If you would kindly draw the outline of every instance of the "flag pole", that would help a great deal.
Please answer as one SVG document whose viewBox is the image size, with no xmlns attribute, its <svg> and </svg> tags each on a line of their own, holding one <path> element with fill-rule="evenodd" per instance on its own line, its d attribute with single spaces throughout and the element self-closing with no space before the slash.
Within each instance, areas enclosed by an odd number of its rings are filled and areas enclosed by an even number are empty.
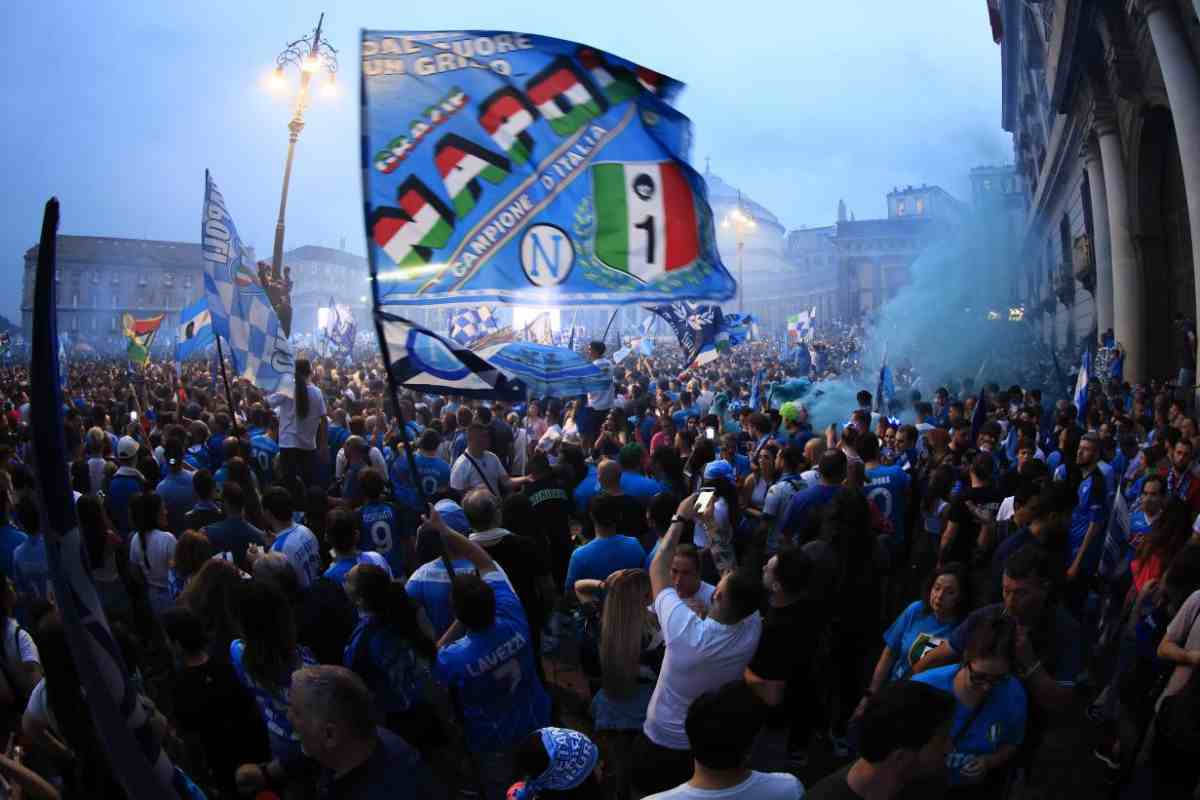
<svg viewBox="0 0 1200 800">
<path fill-rule="evenodd" d="M 415 459 L 407 428 L 399 407 L 399 389 L 391 365 L 390 353 L 380 313 L 377 306 L 373 312 L 373 318 L 392 402 L 399 424 L 401 440 L 410 475 L 410 481 L 415 488 L 420 508 L 429 508 L 430 504 L 418 475 Z M 455 575 L 454 567 L 447 554 L 439 533 L 438 537 L 440 558 L 448 575 L 452 580 Z M 373 289 L 375 285 L 375 278 L 372 274 Z"/>
<path fill-rule="evenodd" d="M 607 324 L 603 335 L 600 340 L 602 343 L 606 342 L 608 334 L 612 326 L 616 316 L 620 309 L 618 305 L 614 310 Z"/>
<path fill-rule="evenodd" d="M 234 437 L 240 439 L 240 432 L 238 426 L 236 409 L 227 375 L 221 343 L 221 337 L 214 332 L 221 375 L 224 385 L 227 403 L 229 407 L 230 413 L 231 423 L 233 427 Z"/>
</svg>

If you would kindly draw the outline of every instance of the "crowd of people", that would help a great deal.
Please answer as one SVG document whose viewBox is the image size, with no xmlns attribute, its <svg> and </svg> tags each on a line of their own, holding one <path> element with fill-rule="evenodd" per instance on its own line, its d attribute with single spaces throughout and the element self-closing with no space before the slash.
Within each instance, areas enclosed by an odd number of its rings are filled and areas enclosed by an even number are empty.
<svg viewBox="0 0 1200 800">
<path fill-rule="evenodd" d="M 294 397 L 216 384 L 206 365 L 152 365 L 135 380 L 111 361 L 73 362 L 66 384 L 65 422 L 74 499 L 87 564 L 129 670 L 167 751 L 208 797 L 361 798 L 784 798 L 1007 797 L 1044 778 L 1043 746 L 1060 726 L 1086 725 L 1095 751 L 1089 771 L 1138 797 L 1192 796 L 1200 771 L 1200 689 L 1200 547 L 1192 533 L 1200 507 L 1199 435 L 1189 395 L 1162 383 L 1093 382 L 1086 407 L 1048 400 L 1034 387 L 958 384 L 904 392 L 903 410 L 880 413 L 869 389 L 832 424 L 810 419 L 802 400 L 771 408 L 753 382 L 794 377 L 783 352 L 760 343 L 688 372 L 672 352 L 614 362 L 602 342 L 590 343 L 587 357 L 613 378 L 608 389 L 581 398 L 536 398 L 520 404 L 390 392 L 381 364 L 296 361 Z M 0 652 L 0 709 L 11 743 L 0 759 L 1 785 L 35 797 L 123 797 L 82 691 L 55 600 L 30 453 L 28 371 L 12 366 L 0 374 L 0 559 L 4 645 Z"/>
</svg>

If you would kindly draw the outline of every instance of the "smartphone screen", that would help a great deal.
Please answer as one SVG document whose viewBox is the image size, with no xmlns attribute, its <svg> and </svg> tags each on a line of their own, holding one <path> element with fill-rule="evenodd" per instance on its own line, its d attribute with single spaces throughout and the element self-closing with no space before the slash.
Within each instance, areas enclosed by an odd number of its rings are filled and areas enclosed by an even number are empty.
<svg viewBox="0 0 1200 800">
<path fill-rule="evenodd" d="M 136 422 L 138 419 L 138 411 L 131 411 L 129 414 L 130 421 Z"/>
<path fill-rule="evenodd" d="M 712 427 L 707 427 L 705 430 L 705 434 L 707 439 L 711 440 L 715 439 L 716 430 Z"/>
<path fill-rule="evenodd" d="M 715 491 L 711 489 L 705 489 L 700 492 L 695 505 L 696 512 L 701 515 L 706 514 L 715 496 Z"/>
</svg>

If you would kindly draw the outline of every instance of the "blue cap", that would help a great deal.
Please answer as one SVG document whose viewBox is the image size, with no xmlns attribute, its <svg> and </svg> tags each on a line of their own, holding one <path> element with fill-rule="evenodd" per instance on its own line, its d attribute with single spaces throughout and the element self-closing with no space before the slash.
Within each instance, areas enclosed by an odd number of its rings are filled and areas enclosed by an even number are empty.
<svg viewBox="0 0 1200 800">
<path fill-rule="evenodd" d="M 463 535 L 470 535 L 471 527 L 461 506 L 452 500 L 442 499 L 436 503 L 434 507 L 448 526 L 453 530 Z"/>
<path fill-rule="evenodd" d="M 706 465 L 703 474 L 703 478 L 705 481 L 722 478 L 732 481 L 735 476 L 734 468 L 727 460 L 715 460 Z"/>
</svg>

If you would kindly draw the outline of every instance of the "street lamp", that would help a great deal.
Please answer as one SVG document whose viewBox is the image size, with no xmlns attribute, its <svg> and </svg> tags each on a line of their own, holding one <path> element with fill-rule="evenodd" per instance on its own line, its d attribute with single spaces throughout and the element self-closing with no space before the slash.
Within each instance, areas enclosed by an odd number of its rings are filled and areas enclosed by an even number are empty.
<svg viewBox="0 0 1200 800">
<path fill-rule="evenodd" d="M 753 230 L 757 227 L 753 217 L 744 211 L 741 195 L 739 190 L 737 207 L 725 215 L 722 224 L 722 228 L 733 229 L 736 237 L 737 249 L 738 288 L 737 292 L 738 306 L 738 312 L 743 314 L 744 286 L 744 274 L 743 253 L 746 233 Z"/>
<path fill-rule="evenodd" d="M 282 89 L 287 87 L 285 69 L 293 64 L 300 68 L 300 85 L 295 101 L 293 116 L 288 125 L 289 140 L 272 256 L 272 273 L 277 280 L 281 273 L 285 222 L 285 215 L 295 144 L 304 126 L 303 116 L 308 99 L 308 90 L 313 77 L 323 70 L 329 73 L 325 91 L 331 93 L 337 69 L 337 51 L 322 38 L 323 12 L 315 29 L 310 35 L 292 42 L 278 55 L 270 81 L 271 88 Z"/>
</svg>

